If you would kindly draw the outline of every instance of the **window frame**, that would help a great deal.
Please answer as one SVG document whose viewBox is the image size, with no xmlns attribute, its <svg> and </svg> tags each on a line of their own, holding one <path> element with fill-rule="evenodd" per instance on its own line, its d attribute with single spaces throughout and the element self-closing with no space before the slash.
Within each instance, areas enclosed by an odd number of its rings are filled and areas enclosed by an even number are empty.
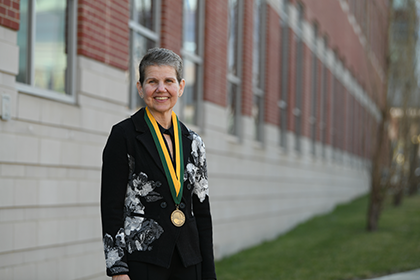
<svg viewBox="0 0 420 280">
<path fill-rule="evenodd" d="M 315 156 L 316 154 L 316 134 L 317 130 L 316 129 L 317 118 L 318 88 L 319 85 L 318 80 L 318 59 L 317 55 L 318 51 L 317 40 L 318 42 L 319 29 L 317 24 L 315 23 L 313 26 L 314 35 L 312 55 L 312 62 L 311 69 L 312 73 L 311 78 L 312 79 L 311 84 L 311 111 L 310 118 L 309 123 L 310 121 L 311 153 Z"/>
<path fill-rule="evenodd" d="M 65 93 L 63 93 L 52 90 L 40 88 L 34 85 L 34 69 L 35 43 L 36 21 L 35 23 L 36 15 L 36 1 L 28 1 L 28 35 L 27 67 L 26 71 L 28 76 L 29 83 L 23 83 L 16 81 L 16 88 L 18 92 L 28 94 L 53 100 L 66 103 L 75 104 L 76 102 L 76 96 L 75 83 L 77 62 L 76 64 L 77 54 L 77 0 L 68 0 L 69 6 L 67 9 L 68 26 L 67 24 L 67 35 L 66 39 L 68 43 L 67 46 L 67 59 L 66 57 L 67 66 Z"/>
<path fill-rule="evenodd" d="M 135 62 L 133 61 L 134 49 L 134 35 L 136 34 L 144 37 L 147 39 L 155 42 L 156 47 L 160 47 L 160 34 L 161 12 L 161 0 L 152 0 L 156 8 L 154 11 L 153 19 L 154 19 L 153 23 L 155 31 L 153 31 L 141 25 L 136 21 L 135 12 L 135 0 L 130 0 L 130 16 L 128 24 L 129 28 L 130 35 L 129 42 L 129 68 L 128 72 L 129 86 L 129 108 L 132 110 L 139 108 L 137 106 L 139 98 L 140 98 L 137 92 L 136 84 L 134 82 L 133 75 L 135 76 L 136 69 L 138 69 L 140 61 Z M 133 65 L 134 62 L 137 65 Z"/>
<path fill-rule="evenodd" d="M 258 100 L 257 105 L 258 107 L 257 120 L 254 119 L 255 133 L 254 140 L 260 142 L 264 142 L 264 124 L 265 94 L 265 55 L 265 48 L 266 44 L 265 40 L 266 38 L 265 34 L 266 28 L 266 16 L 265 18 L 266 10 L 266 1 L 261 0 L 260 5 L 259 25 L 258 40 L 259 51 L 258 72 L 261 74 L 258 81 L 256 85 L 253 78 L 253 102 L 252 102 L 254 106 L 256 100 Z M 253 39 L 254 37 L 254 28 L 253 30 Z M 253 46 L 253 49 L 255 46 L 255 40 Z M 253 60 L 253 68 L 255 62 Z M 258 0 L 254 0 L 254 3 Z M 254 22 L 255 25 L 255 19 Z"/>
<path fill-rule="evenodd" d="M 327 105 L 328 99 L 328 85 L 327 68 L 326 64 L 328 53 L 327 55 L 328 49 L 328 41 L 325 36 L 323 39 L 323 49 L 324 63 L 321 63 L 322 70 L 321 71 L 321 85 L 320 102 L 321 106 L 320 111 L 320 120 L 319 124 L 320 128 L 320 139 L 322 146 L 322 157 L 325 158 L 326 156 L 326 147 L 328 139 L 328 135 L 326 134 L 328 111 L 327 113 L 328 103 Z"/>
<path fill-rule="evenodd" d="M 198 14 L 197 19 L 198 19 L 197 24 L 197 52 L 193 53 L 186 50 L 183 44 L 181 48 L 181 53 L 184 65 L 184 72 L 185 70 L 185 59 L 195 64 L 197 68 L 196 71 L 196 99 L 194 113 L 194 119 L 192 125 L 196 125 L 199 127 L 203 127 L 204 123 L 203 110 L 203 104 L 204 76 L 204 41 L 205 19 L 205 10 L 206 0 L 197 0 L 197 10 Z M 185 108 L 185 103 L 181 97 L 180 110 L 180 117 L 184 120 Z M 184 33 L 182 41 L 184 44 Z M 185 5 L 185 0 L 184 0 L 182 5 Z M 183 30 L 184 32 L 184 25 Z"/>
<path fill-rule="evenodd" d="M 278 102 L 278 107 L 280 111 L 280 123 L 280 143 L 279 143 L 282 148 L 287 149 L 288 144 L 287 137 L 287 126 L 288 114 L 287 110 L 288 102 L 288 93 L 289 71 L 290 59 L 289 50 L 290 46 L 289 33 L 289 0 L 283 0 L 283 8 L 280 21 L 281 33 L 281 70 L 280 74 L 281 76 L 279 80 L 281 81 L 279 101 Z"/>
<path fill-rule="evenodd" d="M 233 85 L 237 87 L 234 93 L 235 97 L 235 103 L 234 105 L 235 109 L 233 119 L 233 130 L 230 132 L 229 121 L 227 122 L 228 126 L 227 128 L 228 134 L 241 139 L 242 137 L 242 127 L 241 122 L 242 110 L 241 106 L 242 102 L 242 61 L 242 42 L 243 34 L 242 36 L 243 26 L 243 17 L 244 9 L 243 0 L 237 0 L 237 10 L 238 15 L 237 20 L 238 22 L 236 31 L 237 33 L 237 42 L 235 52 L 237 64 L 236 65 L 236 75 L 229 72 L 229 65 L 227 64 L 228 71 L 227 72 L 227 103 L 228 111 L 231 104 L 230 100 L 234 97 L 231 96 L 230 86 Z M 228 48 L 227 57 L 227 63 L 229 60 L 229 50 Z M 230 9 L 228 9 L 228 20 L 229 18 Z M 227 24 L 230 24 L 229 20 Z"/>
<path fill-rule="evenodd" d="M 295 95 L 295 108 L 293 109 L 293 113 L 295 120 L 295 148 L 294 146 L 296 152 L 301 152 L 301 145 L 302 123 L 302 111 L 303 85 L 304 63 L 304 48 L 303 35 L 304 13 L 304 7 L 302 3 L 298 3 L 297 10 L 298 8 L 297 28 L 297 32 L 295 33 L 296 43 L 296 73 L 295 84 L 296 88 Z"/>
</svg>

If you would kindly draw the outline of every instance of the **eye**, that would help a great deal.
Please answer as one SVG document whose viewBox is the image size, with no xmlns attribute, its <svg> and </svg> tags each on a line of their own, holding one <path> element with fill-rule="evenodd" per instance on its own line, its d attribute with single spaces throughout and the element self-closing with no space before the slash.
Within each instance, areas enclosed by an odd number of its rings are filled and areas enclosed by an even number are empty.
<svg viewBox="0 0 420 280">
<path fill-rule="evenodd" d="M 172 79 L 168 79 L 167 78 L 166 83 L 174 83 L 174 80 Z"/>
</svg>

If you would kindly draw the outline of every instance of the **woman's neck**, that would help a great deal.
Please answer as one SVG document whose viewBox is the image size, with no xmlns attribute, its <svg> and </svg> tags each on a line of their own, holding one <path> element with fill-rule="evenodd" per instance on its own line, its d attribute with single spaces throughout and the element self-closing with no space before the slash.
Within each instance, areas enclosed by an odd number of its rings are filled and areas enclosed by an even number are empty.
<svg viewBox="0 0 420 280">
<path fill-rule="evenodd" d="M 168 129 L 172 126 L 172 111 L 163 113 L 159 113 L 149 109 L 150 113 L 152 114 L 155 119 L 163 128 Z"/>
</svg>

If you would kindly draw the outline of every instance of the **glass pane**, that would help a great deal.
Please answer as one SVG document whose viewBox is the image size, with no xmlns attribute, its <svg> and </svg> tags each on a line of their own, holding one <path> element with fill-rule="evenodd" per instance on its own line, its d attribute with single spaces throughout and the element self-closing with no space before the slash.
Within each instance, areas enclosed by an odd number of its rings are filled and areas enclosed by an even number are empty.
<svg viewBox="0 0 420 280">
<path fill-rule="evenodd" d="M 197 89 L 196 75 L 197 71 L 197 65 L 190 61 L 186 60 L 184 62 L 184 78 L 186 82 L 186 86 L 182 97 L 184 114 L 184 122 L 194 124 L 196 121 L 195 115 L 196 113 Z"/>
<path fill-rule="evenodd" d="M 154 21 L 155 1 L 153 0 L 135 0 L 134 3 L 134 20 L 141 25 L 153 31 L 156 31 Z"/>
<path fill-rule="evenodd" d="M 260 38 L 261 30 L 261 0 L 255 0 L 254 5 L 254 19 L 253 42 L 253 85 L 257 87 L 260 87 L 260 62 L 261 56 L 260 58 L 261 50 Z"/>
<path fill-rule="evenodd" d="M 237 86 L 234 84 L 230 83 L 229 85 L 228 100 L 228 133 L 231 134 L 235 135 L 236 133 L 236 98 Z"/>
<path fill-rule="evenodd" d="M 183 20 L 184 18 L 183 27 L 183 48 L 188 51 L 193 53 L 197 53 L 198 31 L 197 33 L 198 27 L 198 18 L 197 20 L 198 12 L 198 0 L 184 0 L 184 9 Z"/>
<path fill-rule="evenodd" d="M 261 107 L 261 102 L 262 98 L 260 96 L 254 95 L 253 100 L 254 98 L 252 110 L 252 114 L 254 121 L 254 139 L 256 140 L 260 140 L 261 138 L 260 132 L 261 114 L 260 105 Z"/>
<path fill-rule="evenodd" d="M 228 47 L 228 71 L 234 75 L 238 74 L 237 73 L 237 43 L 238 15 L 238 1 L 236 0 L 229 0 L 229 24 Z"/>
<path fill-rule="evenodd" d="M 48 89 L 65 93 L 65 80 L 67 63 L 66 44 L 66 0 L 55 1 L 43 0 L 37 0 L 35 7 L 36 11 L 35 20 L 35 33 L 34 60 L 34 85 L 39 88 Z"/>
<path fill-rule="evenodd" d="M 17 81 L 23 83 L 29 83 L 29 79 L 28 75 L 29 71 L 28 66 L 29 68 L 28 61 L 28 38 L 29 34 L 28 25 L 28 17 L 29 13 L 28 0 L 20 0 L 20 28 L 17 34 L 17 40 L 19 48 L 19 70 L 18 74 L 16 78 Z"/>
<path fill-rule="evenodd" d="M 137 90 L 135 86 L 139 78 L 139 64 L 143 56 L 146 54 L 147 50 L 156 46 L 155 42 L 144 37 L 137 33 L 132 32 L 133 36 L 132 35 L 133 40 L 132 53 L 131 59 L 132 59 L 131 63 L 132 67 L 131 72 L 131 82 L 133 86 L 132 94 L 136 97 L 137 103 L 133 106 L 140 107 L 145 105 L 143 101 L 139 96 Z"/>
</svg>

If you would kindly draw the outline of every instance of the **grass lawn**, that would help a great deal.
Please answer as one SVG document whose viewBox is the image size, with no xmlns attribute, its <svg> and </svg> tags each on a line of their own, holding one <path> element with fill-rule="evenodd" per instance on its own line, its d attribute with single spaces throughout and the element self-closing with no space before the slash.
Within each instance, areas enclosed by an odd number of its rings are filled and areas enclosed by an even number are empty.
<svg viewBox="0 0 420 280">
<path fill-rule="evenodd" d="M 338 206 L 332 213 L 316 217 L 304 223 L 273 241 L 266 242 L 258 246 L 246 250 L 217 262 L 216 269 L 219 280 L 272 280 L 276 279 L 291 280 L 335 280 L 364 279 L 414 269 L 420 268 L 420 195 L 404 199 L 402 205 L 397 208 L 393 207 L 389 200 L 385 203 L 377 232 L 371 233 L 365 231 L 368 197 L 364 196 L 348 204 Z"/>
</svg>

